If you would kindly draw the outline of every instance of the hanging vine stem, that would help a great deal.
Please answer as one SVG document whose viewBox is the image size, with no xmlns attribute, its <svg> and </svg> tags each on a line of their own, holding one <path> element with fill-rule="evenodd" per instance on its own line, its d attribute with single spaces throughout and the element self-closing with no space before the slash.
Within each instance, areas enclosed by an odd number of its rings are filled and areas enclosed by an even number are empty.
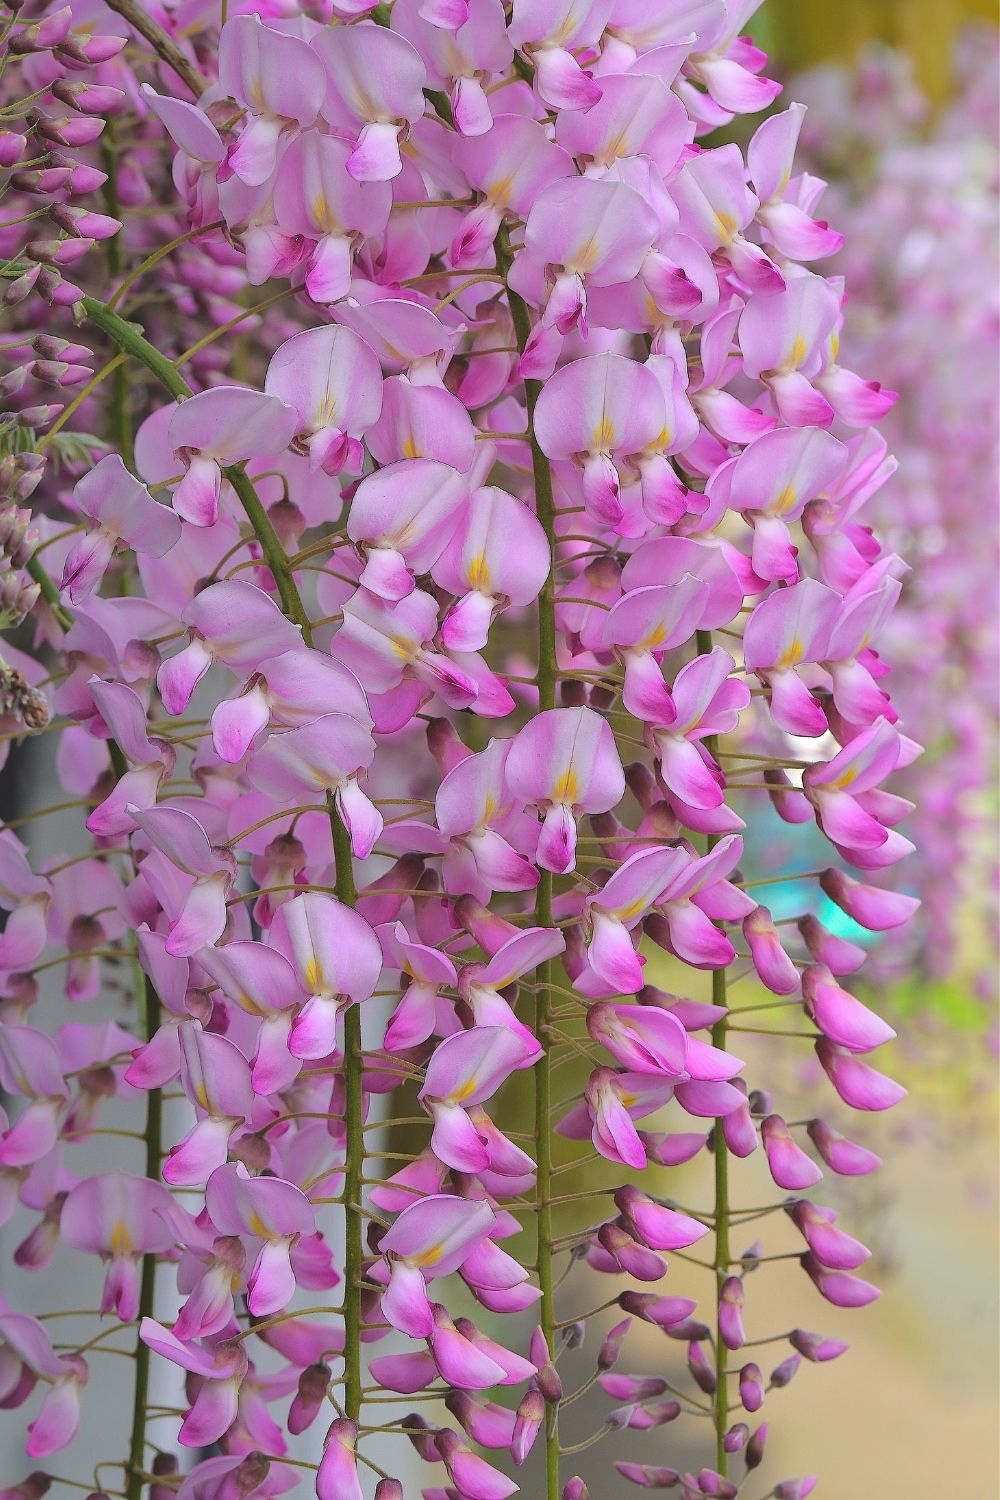
<svg viewBox="0 0 1000 1500">
<path fill-rule="evenodd" d="M 730 1270 L 729 1153 L 720 1116 L 713 1125 L 712 1138 L 714 1169 L 714 1247 L 713 1264 L 716 1280 L 716 1328 L 715 1332 L 716 1388 L 713 1400 L 713 1420 L 716 1442 L 716 1470 L 724 1477 L 728 1477 L 728 1457 L 724 1439 L 729 1425 L 728 1378 L 726 1371 L 727 1350 L 721 1337 L 719 1321 L 722 1301 L 722 1289 Z M 725 1011 L 727 1007 L 727 968 L 712 970 L 712 1003 Z M 727 1014 L 713 1025 L 711 1034 L 713 1046 L 725 1051 L 727 1032 Z M 713 645 L 711 632 L 699 630 L 696 636 L 698 655 L 710 655 Z M 707 752 L 714 759 L 717 753 L 716 736 L 705 740 Z M 719 840 L 711 834 L 706 837 L 709 852 Z"/>
<path fill-rule="evenodd" d="M 539 966 L 535 1001 L 534 1030 L 542 1051 L 533 1071 L 535 1086 L 535 1142 L 538 1190 L 537 1270 L 541 1294 L 540 1325 L 551 1355 L 555 1320 L 552 1223 L 551 1068 L 550 1004 L 555 978 L 554 960 L 549 959 Z M 535 437 L 535 408 L 542 389 L 541 382 L 528 379 L 524 382 L 537 518 L 547 536 L 551 564 L 538 599 L 538 656 L 537 679 L 540 712 L 554 708 L 557 673 L 555 618 L 555 512 L 551 468 Z M 526 303 L 509 287 L 508 278 L 512 257 L 506 228 L 501 228 L 496 241 L 497 265 L 504 278 L 518 349 L 523 353 L 532 329 Z M 558 1500 L 560 1454 L 558 1430 L 558 1404 L 549 1408 L 545 1429 L 546 1500 Z M 552 925 L 553 876 L 542 870 L 536 892 L 535 921 L 544 928 Z"/>
<path fill-rule="evenodd" d="M 344 1019 L 345 1128 L 347 1139 L 345 1175 L 344 1410 L 356 1422 L 362 1405 L 361 1346 L 363 1230 L 361 1204 L 364 1151 L 360 1012 L 357 1006 L 348 1006 Z M 274 580 L 284 613 L 301 627 L 304 644 L 312 645 L 311 623 L 285 552 L 253 484 L 241 464 L 222 469 L 243 507 Z M 84 297 L 82 310 L 121 350 L 141 361 L 177 401 L 194 394 L 173 363 L 146 341 L 140 329 L 117 315 L 96 298 Z M 353 906 L 356 899 L 350 838 L 330 796 L 328 799 L 335 870 L 335 894 L 343 904 Z M 59 594 L 49 580 L 57 604 Z"/>
</svg>

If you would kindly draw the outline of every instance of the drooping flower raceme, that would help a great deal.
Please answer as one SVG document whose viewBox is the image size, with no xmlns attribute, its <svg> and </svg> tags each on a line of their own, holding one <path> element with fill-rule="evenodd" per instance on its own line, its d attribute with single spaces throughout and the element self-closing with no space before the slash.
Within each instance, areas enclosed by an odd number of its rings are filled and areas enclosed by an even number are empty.
<svg viewBox="0 0 1000 1500">
<path fill-rule="evenodd" d="M 0 1212 L 18 1226 L 21 1266 L 94 1264 L 101 1331 L 68 1343 L 28 1313 L 0 1310 L 0 1405 L 27 1409 L 31 1463 L 67 1448 L 88 1412 L 101 1345 L 135 1356 L 138 1398 L 118 1453 L 124 1494 L 228 1500 L 314 1489 L 320 1500 L 400 1500 L 409 1444 L 434 1496 L 497 1500 L 515 1493 L 580 1500 L 608 1485 L 596 1439 L 610 1435 L 626 1482 L 724 1498 L 766 1461 L 765 1393 L 844 1344 L 797 1328 L 771 1377 L 744 1355 L 761 1244 L 739 1257 L 727 1180 L 757 1150 L 778 1191 L 759 1219 L 784 1211 L 801 1240 L 802 1289 L 843 1308 L 871 1301 L 865 1250 L 824 1203 L 824 1174 L 865 1175 L 879 1159 L 851 1136 L 846 1110 L 885 1110 L 903 1090 L 870 1059 L 895 1031 L 851 986 L 869 934 L 901 926 L 915 902 L 883 879 L 910 848 L 892 778 L 917 758 L 878 645 L 906 567 L 867 527 L 864 509 L 892 468 L 874 422 L 893 396 L 838 362 L 845 287 L 823 269 L 841 238 L 820 216 L 821 182 L 792 176 L 802 106 L 772 113 L 742 150 L 703 139 L 778 93 L 743 26 L 755 4 L 617 0 L 403 0 L 155 16 L 111 0 L 106 32 L 76 0 L 6 26 L 0 157 L 8 174 L 3 271 L 7 311 L 0 606 L 23 635 L 2 650 L 4 749 L 49 724 L 58 734 L 60 856 L 34 854 L 34 811 L 0 828 L 0 1084 Z M 756 899 L 762 816 L 771 807 L 829 849 L 793 911 Z M 749 1068 L 733 1026 L 735 965 L 785 1006 Z M 634 1319 L 687 1344 L 689 1385 L 627 1372 Z M 766 1070 L 774 1047 L 815 1048 L 816 1115 L 796 1120 Z M 669 1257 L 695 1246 L 714 1283 L 703 1307 L 670 1291 Z M 666 1173 L 713 1153 L 715 1198 L 679 1209 Z M 694 1472 L 675 1469 L 668 1426 L 683 1415 L 707 1433 Z M 175 1409 L 147 1409 L 149 1363 L 177 1369 Z M 576 1394 L 609 1400 L 608 1421 L 577 1431 Z M 774 1476 L 769 1494 L 805 1496 L 815 1481 Z M 593 1314 L 583 1280 L 612 1287 Z"/>
</svg>

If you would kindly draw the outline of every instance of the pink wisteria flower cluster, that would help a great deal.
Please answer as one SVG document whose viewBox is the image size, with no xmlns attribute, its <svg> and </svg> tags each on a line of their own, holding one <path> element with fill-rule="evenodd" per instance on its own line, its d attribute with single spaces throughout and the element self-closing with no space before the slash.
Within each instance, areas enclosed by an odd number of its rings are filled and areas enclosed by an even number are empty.
<svg viewBox="0 0 1000 1500">
<path fill-rule="evenodd" d="M 869 1059 L 895 1032 L 848 988 L 871 935 L 900 926 L 917 903 L 879 878 L 910 850 L 892 777 L 920 753 L 899 722 L 879 645 L 906 567 L 869 528 L 866 508 L 893 468 L 876 424 L 894 396 L 838 360 L 845 287 L 822 269 L 842 240 L 822 215 L 823 183 L 793 166 L 804 107 L 781 108 L 762 53 L 743 32 L 753 0 L 326 0 L 296 5 L 29 4 L 6 11 L 0 137 L 6 184 L 2 609 L 4 747 L 31 756 L 41 734 L 57 734 L 58 798 L 0 829 L 0 1077 L 10 1105 L 0 1144 L 3 1216 L 21 1224 L 18 1266 L 104 1267 L 91 1333 L 60 1338 L 59 1308 L 0 1310 L 0 1403 L 26 1418 L 26 1476 L 0 1493 L 26 1500 L 58 1482 L 89 1488 L 72 1457 L 106 1353 L 134 1359 L 135 1405 L 91 1487 L 130 1500 L 236 1500 L 314 1491 L 320 1500 L 400 1500 L 490 1500 L 522 1492 L 549 1500 L 598 1500 L 612 1479 L 695 1497 L 803 1500 L 816 1481 L 773 1474 L 762 1407 L 802 1363 L 835 1359 L 847 1346 L 812 1330 L 759 1327 L 750 1282 L 775 1228 L 791 1223 L 797 1250 L 777 1256 L 837 1309 L 871 1302 L 867 1248 L 839 1225 L 819 1183 L 878 1167 L 849 1118 L 895 1105 L 904 1090 Z M 823 1077 L 810 1118 L 795 1120 L 737 1054 L 744 1030 L 768 1049 L 815 1051 Z M 818 829 L 820 867 L 754 877 L 775 818 Z M 687 1347 L 688 1378 L 633 1373 L 639 1334 Z M 737 1207 L 739 1162 L 759 1152 L 777 1189 L 769 1203 Z M 679 1202 L 677 1167 L 711 1156 L 711 1201 Z M 703 1301 L 670 1293 L 671 1255 L 702 1267 Z M 32 856 L 39 820 L 57 820 L 63 855 Z M 761 905 L 783 880 L 801 899 L 790 916 Z M 177 1370 L 174 1402 L 152 1405 L 151 1381 Z"/>
<path fill-rule="evenodd" d="M 1000 217 L 996 30 L 972 28 L 959 40 L 954 61 L 956 103 L 936 117 L 915 85 L 905 56 L 873 48 L 854 77 L 837 68 L 816 69 L 796 80 L 794 89 L 811 104 L 803 145 L 810 163 L 831 174 L 838 224 L 848 232 L 838 264 L 851 286 L 850 356 L 870 361 L 899 388 L 901 400 L 886 423 L 901 469 L 872 507 L 872 517 L 886 539 L 903 538 L 912 569 L 888 635 L 897 703 L 927 751 L 900 783 L 916 803 L 914 835 L 922 856 L 911 878 L 924 903 L 923 919 L 878 952 L 877 964 L 887 973 L 904 974 L 915 965 L 934 978 L 972 971 L 984 1002 L 995 994 L 996 856 L 981 832 L 997 782 L 996 735 L 1000 674 L 993 623 L 1000 608 L 1000 561 L 995 530 L 995 478 L 1000 462 L 994 371 L 1000 349 L 1000 299 L 991 261 Z"/>
</svg>

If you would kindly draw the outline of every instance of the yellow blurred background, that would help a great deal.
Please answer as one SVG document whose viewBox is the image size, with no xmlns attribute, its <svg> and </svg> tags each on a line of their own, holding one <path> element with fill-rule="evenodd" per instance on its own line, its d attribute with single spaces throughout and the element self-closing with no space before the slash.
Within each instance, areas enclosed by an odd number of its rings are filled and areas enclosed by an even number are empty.
<svg viewBox="0 0 1000 1500">
<path fill-rule="evenodd" d="M 880 41 L 906 50 L 913 58 L 916 79 L 927 95 L 939 103 L 947 97 L 951 81 L 951 59 L 954 43 L 962 28 L 972 22 L 998 22 L 997 0 L 835 0 L 769 0 L 751 21 L 750 30 L 786 71 L 831 61 L 853 62 L 866 44 Z"/>
</svg>

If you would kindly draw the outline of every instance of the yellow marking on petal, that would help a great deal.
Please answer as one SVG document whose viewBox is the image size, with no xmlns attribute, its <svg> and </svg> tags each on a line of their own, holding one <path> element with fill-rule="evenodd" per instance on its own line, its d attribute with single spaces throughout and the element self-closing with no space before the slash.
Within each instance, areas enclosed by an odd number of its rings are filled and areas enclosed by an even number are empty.
<svg viewBox="0 0 1000 1500">
<path fill-rule="evenodd" d="M 801 639 L 796 636 L 780 657 L 777 664 L 778 668 L 788 668 L 796 666 L 803 661 L 805 653 L 804 645 Z"/>
<path fill-rule="evenodd" d="M 123 1220 L 118 1220 L 112 1228 L 110 1239 L 110 1248 L 113 1254 L 118 1255 L 131 1253 L 133 1246 L 128 1229 Z"/>
<path fill-rule="evenodd" d="M 471 560 L 467 569 L 467 581 L 471 589 L 481 592 L 489 592 L 490 586 L 490 578 L 487 560 L 483 553 L 478 553 Z"/>
<path fill-rule="evenodd" d="M 770 508 L 773 514 L 781 515 L 791 511 L 797 503 L 797 493 L 793 486 L 788 485 L 778 495 Z"/>
<path fill-rule="evenodd" d="M 514 175 L 513 172 L 505 177 L 499 178 L 486 187 L 486 196 L 498 206 L 507 206 L 512 188 Z"/>
<path fill-rule="evenodd" d="M 666 638 L 666 630 L 661 626 L 657 626 L 645 637 L 638 644 L 638 649 L 642 651 L 649 651 L 657 649 L 663 642 Z"/>
<path fill-rule="evenodd" d="M 831 362 L 835 360 L 839 351 L 840 343 L 840 338 L 839 333 L 835 332 L 829 336 L 829 349 Z"/>
<path fill-rule="evenodd" d="M 309 209 L 315 225 L 326 228 L 330 217 L 330 209 L 324 194 L 321 190 L 313 199 Z"/>
<path fill-rule="evenodd" d="M 674 435 L 670 427 L 664 426 L 661 430 L 655 441 L 651 446 L 654 451 L 667 448 L 672 445 Z"/>
<path fill-rule="evenodd" d="M 206 1084 L 202 1079 L 192 1085 L 196 1101 L 200 1107 L 211 1114 L 211 1106 L 208 1096 Z"/>
<path fill-rule="evenodd" d="M 598 248 L 595 237 L 591 237 L 581 248 L 573 259 L 572 264 L 567 264 L 566 269 L 580 275 L 584 274 L 591 268 L 598 258 Z"/>
<path fill-rule="evenodd" d="M 497 813 L 499 804 L 494 796 L 491 794 L 486 796 L 484 807 L 482 820 L 484 824 L 489 823 Z"/>
<path fill-rule="evenodd" d="M 268 1227 L 261 1218 L 255 1209 L 249 1216 L 249 1225 L 251 1232 L 260 1237 L 266 1239 L 270 1237 L 270 1231 Z"/>
<path fill-rule="evenodd" d="M 737 233 L 737 224 L 735 219 L 727 213 L 716 213 L 715 218 L 716 229 L 722 242 L 729 242 Z"/>
<path fill-rule="evenodd" d="M 406 438 L 403 445 L 403 458 L 412 459 L 419 456 L 418 448 L 413 434 L 409 433 Z"/>
<path fill-rule="evenodd" d="M 579 788 L 577 776 L 572 768 L 568 768 L 561 776 L 555 786 L 552 793 L 552 800 L 557 803 L 573 804 L 577 799 L 579 792 Z"/>
<path fill-rule="evenodd" d="M 324 987 L 324 977 L 321 965 L 315 957 L 310 958 L 305 967 L 304 976 L 306 987 L 314 993 L 320 992 Z"/>
<path fill-rule="evenodd" d="M 853 783 L 857 777 L 858 773 L 857 768 L 852 766 L 841 773 L 836 779 L 832 785 L 837 789 L 845 789 Z"/>
<path fill-rule="evenodd" d="M 644 898 L 639 898 L 628 905 L 624 907 L 617 909 L 617 916 L 622 922 L 626 922 L 639 914 L 646 904 Z"/>
<path fill-rule="evenodd" d="M 477 1075 L 473 1074 L 462 1087 L 457 1094 L 452 1096 L 452 1104 L 462 1104 L 474 1094 L 478 1085 L 478 1079 Z"/>
<path fill-rule="evenodd" d="M 419 1267 L 434 1265 L 439 1261 L 444 1251 L 445 1247 L 443 1243 L 439 1243 L 422 1252 L 415 1258 L 414 1263 Z"/>
<path fill-rule="evenodd" d="M 807 348 L 805 340 L 803 336 L 799 333 L 794 339 L 787 362 L 788 367 L 796 369 L 804 362 L 807 352 Z"/>
<path fill-rule="evenodd" d="M 592 446 L 595 451 L 606 451 L 614 447 L 616 440 L 615 428 L 609 416 L 606 413 L 595 427 Z"/>
<path fill-rule="evenodd" d="M 619 1092 L 618 1096 L 621 1103 L 627 1109 L 634 1105 L 637 1101 L 637 1096 L 633 1094 Z"/>
<path fill-rule="evenodd" d="M 412 643 L 408 638 L 400 636 L 391 636 L 388 638 L 394 651 L 399 657 L 405 661 L 411 660 L 413 653 Z"/>
</svg>

